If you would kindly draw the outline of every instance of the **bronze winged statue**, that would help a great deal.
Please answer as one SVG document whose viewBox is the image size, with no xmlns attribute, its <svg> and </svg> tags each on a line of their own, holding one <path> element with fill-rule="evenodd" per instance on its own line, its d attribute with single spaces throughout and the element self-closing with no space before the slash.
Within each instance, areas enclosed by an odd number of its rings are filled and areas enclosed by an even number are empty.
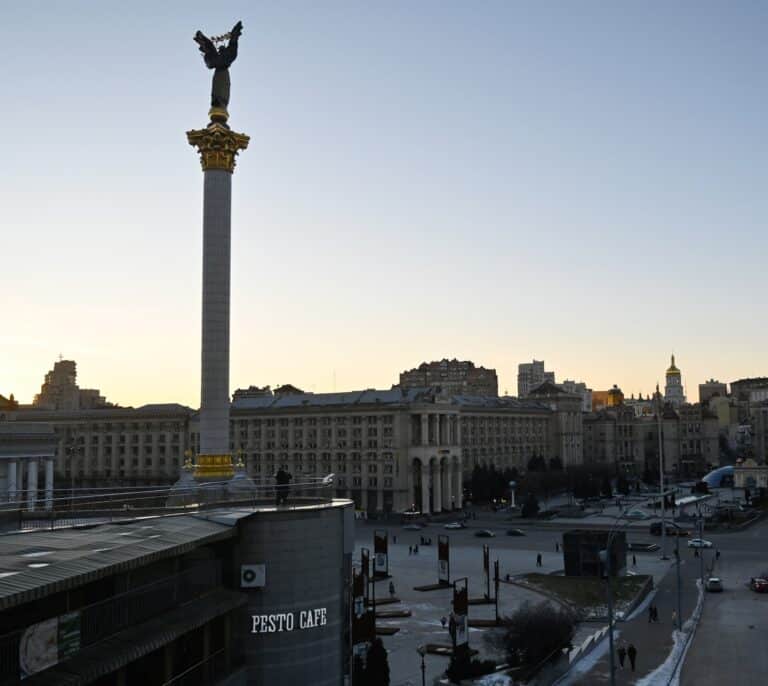
<svg viewBox="0 0 768 686">
<path fill-rule="evenodd" d="M 238 40 L 242 30 L 242 22 L 238 21 L 230 33 L 228 44 L 216 48 L 213 41 L 207 37 L 200 31 L 195 34 L 194 39 L 204 57 L 204 62 L 209 69 L 214 69 L 211 97 L 211 108 L 227 109 L 230 97 L 230 80 L 228 68 L 237 58 Z"/>
</svg>

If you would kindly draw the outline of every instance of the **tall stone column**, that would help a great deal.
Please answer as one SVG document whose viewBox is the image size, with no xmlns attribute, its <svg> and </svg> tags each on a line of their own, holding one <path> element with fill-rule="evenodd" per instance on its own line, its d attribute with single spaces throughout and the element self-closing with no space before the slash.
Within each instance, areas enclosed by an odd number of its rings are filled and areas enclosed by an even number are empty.
<svg viewBox="0 0 768 686">
<path fill-rule="evenodd" d="M 36 509 L 37 491 L 38 463 L 37 459 L 30 459 L 28 462 L 28 481 L 27 504 L 28 511 L 33 511 Z"/>
<path fill-rule="evenodd" d="M 452 463 L 452 458 L 448 457 L 445 461 L 443 472 L 443 478 L 444 482 L 443 487 L 443 510 L 448 511 L 452 510 L 453 505 L 452 500 L 453 500 L 452 477 L 453 470 Z"/>
<path fill-rule="evenodd" d="M 428 443 L 428 423 L 429 415 L 426 413 L 421 413 L 421 445 L 425 447 Z"/>
<path fill-rule="evenodd" d="M 231 478 L 234 474 L 230 450 L 229 425 L 229 367 L 231 186 L 236 154 L 247 148 L 249 136 L 231 131 L 226 123 L 228 118 L 226 111 L 220 108 L 211 108 L 211 122 L 205 129 L 187 132 L 188 142 L 198 149 L 204 174 L 203 223 L 202 333 L 201 368 L 200 450 L 195 467 L 195 479 L 202 480 Z"/>
<path fill-rule="evenodd" d="M 51 510 L 53 506 L 53 493 L 54 485 L 53 487 L 54 473 L 54 462 L 52 458 L 45 460 L 45 510 Z"/>
<path fill-rule="evenodd" d="M 8 483 L 7 498 L 9 502 L 15 502 L 17 495 L 17 460 L 8 462 Z"/>
</svg>

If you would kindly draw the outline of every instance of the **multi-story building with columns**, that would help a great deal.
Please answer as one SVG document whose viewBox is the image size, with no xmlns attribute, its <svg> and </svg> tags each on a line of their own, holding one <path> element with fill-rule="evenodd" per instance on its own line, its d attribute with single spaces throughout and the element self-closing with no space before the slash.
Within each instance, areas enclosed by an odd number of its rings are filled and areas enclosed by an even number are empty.
<svg viewBox="0 0 768 686">
<path fill-rule="evenodd" d="M 274 474 L 282 467 L 292 474 L 295 484 L 305 477 L 334 474 L 338 497 L 351 497 L 359 508 L 369 511 L 403 511 L 411 509 L 433 513 L 461 506 L 463 480 L 477 463 L 525 470 L 531 457 L 559 458 L 565 466 L 581 462 L 580 396 L 545 388 L 533 399 L 504 398 L 447 394 L 436 388 L 353 391 L 348 393 L 275 393 L 266 388 L 235 395 L 230 410 L 230 449 L 244 458 L 250 475 L 257 484 L 274 485 Z M 137 485 L 175 483 L 186 451 L 199 452 L 199 421 L 197 412 L 180 405 L 149 405 L 135 409 L 119 408 L 58 412 L 23 409 L 13 413 L 17 420 L 51 423 L 56 433 L 55 476 L 60 488 Z"/>
<path fill-rule="evenodd" d="M 57 440 L 53 429 L 49 424 L 32 422 L 0 421 L 0 503 L 18 504 L 20 508 L 33 510 L 51 507 L 54 490 L 54 463 Z"/>
<path fill-rule="evenodd" d="M 52 425 L 55 434 L 55 477 L 58 488 L 138 485 L 171 483 L 177 480 L 185 451 L 189 448 L 189 424 L 194 410 L 177 404 L 159 404 L 133 408 L 109 408 L 89 410 L 55 411 L 31 409 L 7 413 L 7 425 L 36 422 Z"/>
</svg>

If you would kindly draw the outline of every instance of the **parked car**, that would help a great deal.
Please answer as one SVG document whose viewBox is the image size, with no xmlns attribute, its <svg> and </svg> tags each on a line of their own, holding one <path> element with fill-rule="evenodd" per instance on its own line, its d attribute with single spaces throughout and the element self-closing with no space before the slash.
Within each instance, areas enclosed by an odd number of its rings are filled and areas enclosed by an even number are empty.
<svg viewBox="0 0 768 686">
<path fill-rule="evenodd" d="M 631 509 L 624 513 L 623 516 L 624 518 L 634 520 L 645 520 L 651 518 L 651 515 L 641 510 L 637 509 Z"/>
<path fill-rule="evenodd" d="M 489 538 L 491 537 L 495 537 L 495 534 L 491 531 L 486 529 L 482 529 L 475 532 L 475 536 L 478 537 L 485 537 Z"/>
<path fill-rule="evenodd" d="M 411 523 L 413 524 L 408 524 L 401 527 L 405 530 L 413 531 L 417 531 L 423 529 L 423 525 L 415 524 Z"/>
<path fill-rule="evenodd" d="M 524 531 L 520 529 L 516 528 L 514 528 L 506 531 L 506 535 L 511 536 L 524 536 L 526 535 Z"/>
<path fill-rule="evenodd" d="M 698 538 L 693 538 L 695 539 L 690 539 L 687 543 L 688 547 L 693 548 L 712 548 L 712 542 L 707 540 Z"/>
<path fill-rule="evenodd" d="M 666 534 L 669 536 L 689 536 L 690 532 L 679 525 L 671 522 L 666 522 Z M 649 530 L 650 534 L 660 536 L 661 534 L 661 522 L 658 521 L 651 524 Z"/>
<path fill-rule="evenodd" d="M 466 528 L 466 525 L 462 522 L 457 522 L 459 521 L 455 522 L 452 522 L 445 525 L 444 524 L 444 529 L 453 530 L 462 529 Z"/>
<path fill-rule="evenodd" d="M 757 577 L 750 580 L 750 589 L 758 593 L 768 593 L 768 579 L 762 578 Z"/>
<path fill-rule="evenodd" d="M 709 592 L 723 592 L 723 585 L 721 579 L 717 577 L 709 577 L 706 582 L 705 588 Z"/>
</svg>

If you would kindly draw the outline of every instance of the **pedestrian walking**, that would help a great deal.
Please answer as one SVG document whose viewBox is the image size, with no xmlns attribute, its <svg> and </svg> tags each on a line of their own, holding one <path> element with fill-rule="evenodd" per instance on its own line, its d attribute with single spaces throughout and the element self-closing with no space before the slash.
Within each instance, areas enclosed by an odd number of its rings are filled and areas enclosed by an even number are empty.
<svg viewBox="0 0 768 686">
<path fill-rule="evenodd" d="M 658 608 L 657 608 L 654 603 L 653 608 L 653 621 L 658 623 L 659 619 Z"/>
<path fill-rule="evenodd" d="M 414 548 L 414 554 L 418 554 L 419 550 L 419 546 L 417 545 L 415 545 Z"/>
<path fill-rule="evenodd" d="M 397 536 L 395 535 L 393 535 L 393 544 L 396 544 L 397 542 Z"/>
<path fill-rule="evenodd" d="M 651 603 L 648 608 L 648 622 L 650 623 L 654 621 L 655 621 L 654 616 L 654 605 Z"/>
<path fill-rule="evenodd" d="M 634 645 L 631 643 L 627 649 L 627 655 L 629 659 L 632 671 L 634 672 L 635 670 L 637 651 Z"/>
<path fill-rule="evenodd" d="M 395 589 L 394 585 L 392 581 L 390 581 L 389 586 L 389 593 L 392 598 L 395 594 Z"/>
<path fill-rule="evenodd" d="M 676 626 L 678 621 L 678 617 L 677 612 L 673 610 L 672 615 L 672 622 L 673 626 Z"/>
<path fill-rule="evenodd" d="M 617 652 L 620 666 L 623 670 L 624 666 L 624 662 L 626 657 L 627 651 L 623 643 L 620 643 Z"/>
<path fill-rule="evenodd" d="M 440 621 L 443 627 L 444 629 L 445 627 L 447 622 L 447 618 L 444 616 L 442 616 Z"/>
<path fill-rule="evenodd" d="M 632 557 L 632 562 L 633 566 L 636 566 L 637 563 L 636 556 L 634 553 Z"/>
<path fill-rule="evenodd" d="M 556 553 L 559 552 L 559 542 L 555 542 L 555 549 Z"/>
<path fill-rule="evenodd" d="M 536 565 L 538 567 L 542 567 L 542 557 L 541 553 L 539 553 L 537 554 Z"/>
<path fill-rule="evenodd" d="M 716 556 L 715 554 L 716 560 L 719 560 L 721 554 L 719 550 L 716 550 Z"/>
<path fill-rule="evenodd" d="M 408 552 L 409 555 L 412 555 L 413 549 L 412 551 L 412 546 L 409 545 Z"/>
</svg>

